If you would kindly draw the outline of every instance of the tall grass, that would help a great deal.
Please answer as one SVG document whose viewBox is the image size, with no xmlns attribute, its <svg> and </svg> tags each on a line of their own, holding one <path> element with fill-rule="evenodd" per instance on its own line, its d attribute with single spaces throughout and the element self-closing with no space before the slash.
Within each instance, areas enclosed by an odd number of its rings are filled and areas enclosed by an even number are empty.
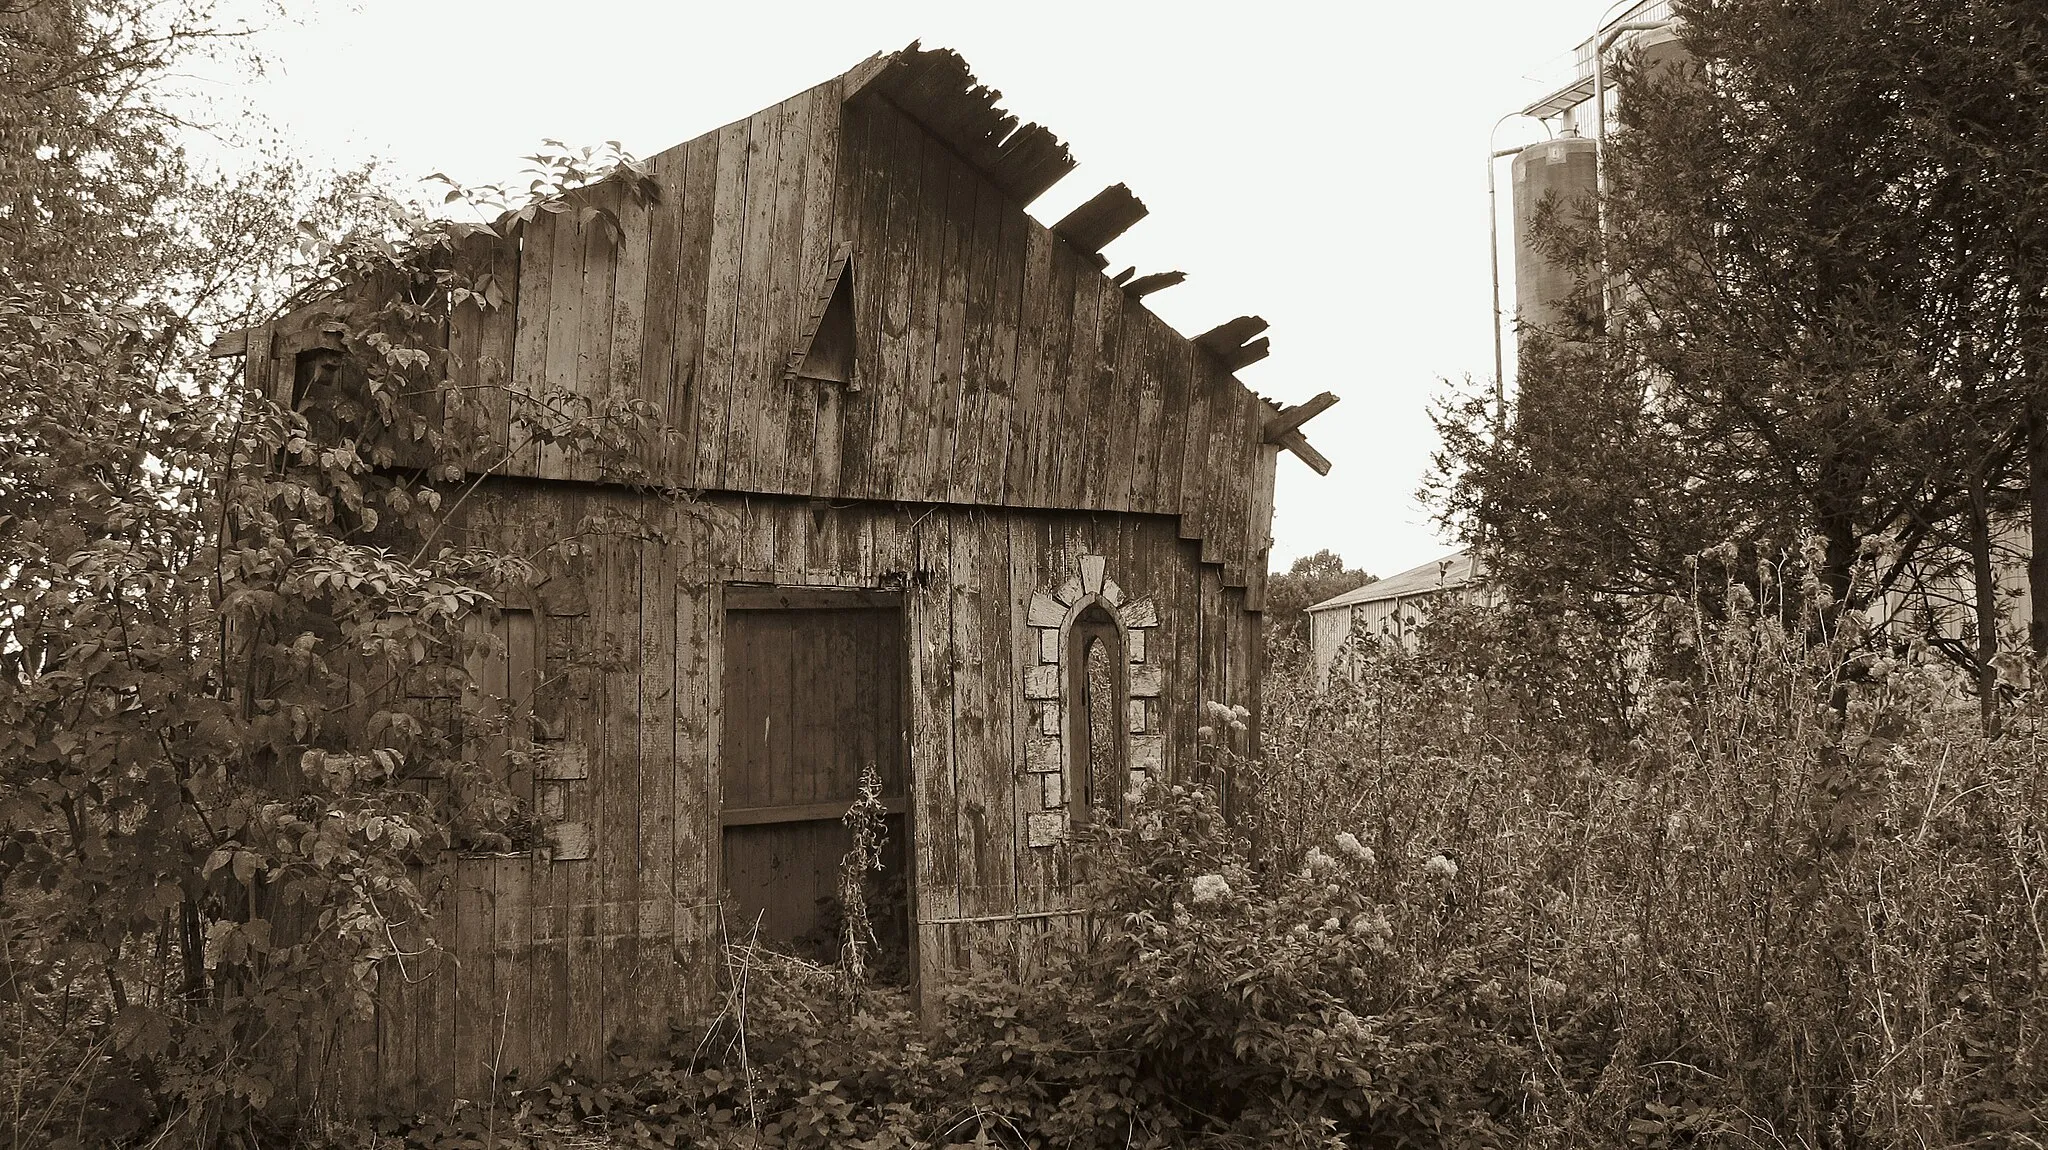
<svg viewBox="0 0 2048 1150">
<path fill-rule="evenodd" d="M 2048 1122 L 2048 940 L 2040 901 L 2048 891 L 2048 826 L 2040 716 L 2022 706 L 1999 739 L 1985 739 L 1960 679 L 1934 655 L 1861 632 L 1859 618 L 1775 617 L 1733 589 L 1717 602 L 1670 601 L 1615 659 L 1561 660 L 1522 644 L 1533 632 L 1517 612 L 1446 608 L 1413 653 L 1362 639 L 1351 676 L 1316 685 L 1296 666 L 1269 685 L 1266 760 L 1243 766 L 1266 871 L 1283 872 L 1343 831 L 1366 833 L 1390 866 L 1441 854 L 1459 868 L 1456 912 L 1501 960 L 1487 976 L 1518 988 L 1528 1062 L 1521 1137 L 1564 1144 L 1831 1146 L 2043 1145 Z M 1401 945 L 1415 971 L 1447 957 L 1438 937 L 1411 933 Z"/>
</svg>

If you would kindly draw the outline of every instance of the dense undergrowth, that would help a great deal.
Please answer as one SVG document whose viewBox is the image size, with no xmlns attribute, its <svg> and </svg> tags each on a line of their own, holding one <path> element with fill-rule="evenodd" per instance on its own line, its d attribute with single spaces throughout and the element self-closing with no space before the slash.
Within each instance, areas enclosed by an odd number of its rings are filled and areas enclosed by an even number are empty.
<svg viewBox="0 0 2048 1150">
<path fill-rule="evenodd" d="M 878 991 L 849 1009 L 840 974 L 786 958 L 736 951 L 747 989 L 718 1020 L 600 1083 L 576 1067 L 517 1093 L 505 1109 L 386 1124 L 410 1145 L 1061 1146 L 2040 1146 L 2048 1124 L 2042 895 L 2048 891 L 2039 723 L 2023 708 L 1997 742 L 1975 734 L 1973 705 L 1939 661 L 1856 633 L 1856 619 L 1779 621 L 1743 601 L 1713 605 L 1672 601 L 1632 659 L 1599 660 L 1596 639 L 1501 611 L 1443 611 L 1419 653 L 1361 646 L 1356 678 L 1320 690 L 1286 663 L 1269 686 L 1265 758 L 1229 761 L 1240 802 L 1230 823 L 1203 787 L 1155 790 L 1142 810 L 1096 845 L 1094 939 L 1024 986 L 984 980 L 950 990 L 936 1030 Z"/>
</svg>

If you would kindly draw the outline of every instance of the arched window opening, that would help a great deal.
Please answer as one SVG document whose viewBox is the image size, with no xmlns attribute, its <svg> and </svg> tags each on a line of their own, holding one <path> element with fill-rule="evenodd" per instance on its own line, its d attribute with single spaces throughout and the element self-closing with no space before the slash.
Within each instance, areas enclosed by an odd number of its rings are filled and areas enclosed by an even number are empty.
<svg viewBox="0 0 2048 1150">
<path fill-rule="evenodd" d="M 1128 687 L 1123 628 L 1100 604 L 1089 604 L 1070 626 L 1066 655 L 1070 781 L 1072 816 L 1078 824 L 1098 817 L 1120 822 L 1122 798 L 1127 782 L 1128 751 L 1124 720 Z"/>
</svg>

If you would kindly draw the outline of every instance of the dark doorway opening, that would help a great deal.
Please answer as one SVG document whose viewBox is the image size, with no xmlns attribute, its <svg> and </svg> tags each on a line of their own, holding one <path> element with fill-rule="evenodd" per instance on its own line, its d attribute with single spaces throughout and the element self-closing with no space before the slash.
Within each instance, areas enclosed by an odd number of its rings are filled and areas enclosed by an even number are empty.
<svg viewBox="0 0 2048 1150">
<path fill-rule="evenodd" d="M 839 893 L 842 863 L 855 838 L 841 819 L 858 796 L 862 770 L 871 763 L 879 780 L 885 832 L 881 871 L 865 873 L 861 887 L 877 943 L 870 967 L 877 979 L 906 984 L 910 977 L 911 906 L 903 615 L 899 596 L 871 592 L 734 586 L 726 594 L 721 765 L 721 864 L 729 933 L 828 964 L 838 958 L 846 914 Z"/>
</svg>

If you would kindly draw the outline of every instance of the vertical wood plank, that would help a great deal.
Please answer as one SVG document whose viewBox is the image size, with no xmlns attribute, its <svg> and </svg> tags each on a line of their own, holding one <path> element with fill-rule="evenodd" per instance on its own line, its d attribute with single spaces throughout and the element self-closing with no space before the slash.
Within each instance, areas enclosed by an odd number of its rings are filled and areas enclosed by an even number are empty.
<svg viewBox="0 0 2048 1150">
<path fill-rule="evenodd" d="M 749 120 L 744 205 L 741 215 L 734 354 L 726 411 L 724 460 L 717 484 L 731 490 L 758 490 L 757 479 L 763 468 L 763 440 L 771 423 L 761 378 L 768 340 L 777 260 L 775 240 L 781 138 L 790 109 L 786 102 L 759 112 Z"/>
<path fill-rule="evenodd" d="M 837 92 L 825 98 L 813 131 L 813 181 L 806 202 L 805 235 L 806 266 L 813 266 L 818 257 L 830 262 L 841 242 L 854 242 L 858 234 L 859 192 L 845 137 L 854 124 Z M 815 497 L 829 497 L 841 491 L 843 428 L 851 398 L 860 394 L 840 385 L 815 388 L 809 450 L 809 485 L 803 489 Z M 868 351 L 859 345 L 873 342 L 873 328 L 859 327 L 860 301 L 855 299 L 856 360 L 864 359 Z M 852 264 L 856 297 L 868 290 L 861 277 L 861 260 L 857 257 Z M 792 440 L 792 466 L 801 470 L 796 454 L 800 450 Z M 857 379 L 863 365 L 856 364 Z"/>
<path fill-rule="evenodd" d="M 944 333 L 940 315 L 948 290 L 948 268 L 945 262 L 949 230 L 947 209 L 952 187 L 952 156 L 933 142 L 920 151 L 917 209 L 910 279 L 911 292 L 908 371 L 905 383 L 900 471 L 893 489 L 897 498 L 925 501 L 941 496 L 944 470 L 950 465 L 950 402 L 953 376 L 942 359 Z"/>
<path fill-rule="evenodd" d="M 1008 368 L 996 371 L 994 361 L 996 262 L 1001 218 L 1010 208 L 989 183 L 971 170 L 965 170 L 970 202 L 965 211 L 967 226 L 960 259 L 965 266 L 964 337 L 957 421 L 954 429 L 949 501 L 970 506 L 980 501 L 982 476 L 991 466 L 1000 469 L 1000 435 L 991 436 L 989 425 L 990 407 L 1008 385 Z"/>
<path fill-rule="evenodd" d="M 1133 302 L 1126 307 L 1126 329 L 1133 335 L 1131 356 L 1136 394 L 1132 422 L 1133 441 L 1129 453 L 1128 470 L 1119 474 L 1119 488 L 1125 509 L 1138 512 L 1157 512 L 1156 493 L 1165 432 L 1162 418 L 1165 399 L 1164 360 L 1167 339 L 1171 333 L 1166 331 L 1163 324 L 1139 303 Z"/>
<path fill-rule="evenodd" d="M 1071 285 L 1072 321 L 1070 341 L 1059 359 L 1051 360 L 1055 376 L 1056 414 L 1046 430 L 1055 440 L 1048 448 L 1057 458 L 1057 474 L 1044 494 L 1044 507 L 1083 507 L 1088 438 L 1091 432 L 1090 396 L 1094 393 L 1102 338 L 1100 296 L 1104 280 L 1063 245 L 1057 258 L 1064 265 Z"/>
<path fill-rule="evenodd" d="M 706 387 L 714 334 L 723 333 L 729 354 L 732 316 L 726 312 L 724 329 L 714 327 L 710 300 L 714 278 L 713 244 L 717 202 L 721 133 L 708 133 L 682 148 L 676 263 L 676 288 L 669 351 L 669 409 L 676 427 L 667 452 L 669 481 L 686 486 L 697 483 L 699 445 L 712 424 L 706 421 L 714 393 Z"/>
<path fill-rule="evenodd" d="M 583 345 L 585 294 L 585 258 L 590 242 L 589 230 L 578 225 L 573 211 L 553 217 L 555 222 L 546 323 L 546 354 L 535 422 L 549 434 L 560 435 L 573 408 L 572 401 L 579 393 L 579 366 L 587 352 Z M 571 460 L 562 445 L 543 440 L 535 453 L 534 474 L 545 478 L 562 479 L 571 477 Z"/>
<path fill-rule="evenodd" d="M 1161 412 L 1156 434 L 1156 457 L 1153 462 L 1149 486 L 1133 498 L 1142 501 L 1143 509 L 1154 513 L 1179 516 L 1183 506 L 1182 475 L 1188 436 L 1188 424 L 1194 414 L 1190 380 L 1193 345 L 1155 317 L 1159 340 L 1156 368 L 1159 375 Z"/>
<path fill-rule="evenodd" d="M 689 1011 L 709 1003 L 713 987 L 707 952 L 703 951 L 705 915 L 701 908 L 716 901 L 714 856 L 718 845 L 715 784 L 717 766 L 711 724 L 713 679 L 711 657 L 722 629 L 714 613 L 716 591 L 703 564 L 694 564 L 680 574 L 674 589 L 677 626 L 674 667 L 677 696 L 676 737 L 678 744 L 674 801 L 674 888 L 678 906 L 673 919 L 672 961 L 686 964 L 671 976 L 673 1008 Z"/>
<path fill-rule="evenodd" d="M 994 237 L 993 285 L 985 304 L 988 378 L 984 391 L 984 404 L 977 418 L 977 442 L 982 445 L 974 501 L 991 506 L 1005 502 L 1012 440 L 1016 427 L 1021 321 L 1026 272 L 1028 216 L 1016 210 L 1000 195 L 984 184 L 981 211 L 995 218 Z"/>
<path fill-rule="evenodd" d="M 454 1021 L 458 1006 L 455 896 L 453 890 L 460 864 L 450 857 L 423 868 L 420 891 L 429 915 L 425 932 L 435 945 L 418 959 L 421 992 L 417 1044 L 423 1104 L 433 1108 L 445 1107 L 454 1096 Z"/>
<path fill-rule="evenodd" d="M 1101 508 L 1113 506 L 1111 488 L 1116 467 L 1113 453 L 1122 441 L 1118 427 L 1128 427 L 1128 413 L 1118 406 L 1124 400 L 1119 358 L 1122 335 L 1123 294 L 1098 273 L 1084 277 L 1092 283 L 1097 314 L 1096 336 L 1090 359 L 1076 362 L 1086 394 L 1085 417 L 1080 440 L 1084 457 L 1074 502 L 1067 506 Z"/>
<path fill-rule="evenodd" d="M 612 327 L 616 309 L 616 279 L 625 254 L 622 245 L 597 217 L 581 225 L 582 293 L 577 316 L 576 359 L 571 378 L 572 396 L 565 398 L 566 417 L 594 423 L 594 429 L 609 437 L 618 431 L 611 405 L 617 382 L 612 375 Z M 579 445 L 571 445 L 561 453 L 563 474 L 590 480 L 619 474 L 618 465 Z M 617 184 L 606 184 L 588 193 L 592 205 L 608 209 L 623 218 L 623 192 Z M 624 474 L 632 476 L 630 465 Z"/>
<path fill-rule="evenodd" d="M 544 873 L 531 857 L 491 859 L 488 879 L 492 890 L 488 961 L 491 973 L 490 997 L 487 1005 L 487 1056 L 491 1072 L 499 1078 L 517 1071 L 522 1082 L 532 1083 L 547 1068 L 552 1052 L 540 1047 L 541 1034 L 535 1025 L 537 1006 L 533 890 L 536 873 Z M 493 1078 L 489 1097 L 503 1098 L 503 1086 Z"/>
<path fill-rule="evenodd" d="M 816 86 L 796 100 L 801 106 L 801 156 L 790 156 L 796 141 L 785 139 L 783 169 L 795 178 L 794 194 L 777 211 L 785 214 L 778 241 L 788 262 L 786 291 L 781 303 L 780 330 L 784 333 L 768 350 L 765 364 L 771 397 L 779 396 L 785 407 L 782 442 L 774 446 L 778 461 L 775 489 L 800 494 L 818 494 L 816 471 L 820 411 L 829 396 L 837 397 L 840 385 L 783 379 L 788 357 L 795 351 L 832 257 L 833 202 L 837 188 L 836 159 L 840 123 L 838 83 Z"/>
<path fill-rule="evenodd" d="M 1002 516 L 970 509 L 954 513 L 950 567 L 954 694 L 954 756 L 961 914 L 971 917 L 1015 914 L 1017 907 L 1015 744 L 1012 701 L 1015 691 L 1008 535 Z M 1014 933 L 1008 930 L 974 935 L 976 968 L 1015 971 Z"/>
<path fill-rule="evenodd" d="M 743 120 L 722 127 L 716 135 L 715 180 L 707 262 L 703 348 L 696 377 L 697 401 L 693 427 L 696 463 L 693 487 L 720 487 L 725 473 L 727 423 L 733 396 L 734 376 L 740 337 L 740 298 L 746 229 L 751 121 Z"/>
<path fill-rule="evenodd" d="M 1254 445 L 1257 453 L 1250 479 L 1250 507 L 1247 520 L 1246 608 L 1254 612 L 1262 612 L 1270 560 L 1271 530 L 1274 506 L 1274 496 L 1279 446 L 1259 442 Z"/>
<path fill-rule="evenodd" d="M 1029 220 L 1024 223 L 1026 251 L 1018 346 L 1016 388 L 1006 465 L 1004 502 L 1012 506 L 1043 506 L 1053 460 L 1049 453 L 1055 430 L 1049 426 L 1062 382 L 1059 375 L 1065 360 L 1066 329 L 1072 310 L 1071 280 L 1062 285 L 1057 274 L 1059 241 L 1046 229 Z"/>
<path fill-rule="evenodd" d="M 885 321 L 893 280 L 889 272 L 888 172 L 882 160 L 892 136 L 879 101 L 859 101 L 845 105 L 840 164 L 844 184 L 844 216 L 854 244 L 855 353 L 863 390 L 842 395 L 836 493 L 843 498 L 862 496 L 871 491 L 873 450 L 881 404 L 888 393 L 885 367 L 893 340 Z"/>
<path fill-rule="evenodd" d="M 636 952 L 629 1003 L 644 1030 L 643 1037 L 657 1037 L 669 1014 L 669 991 L 677 893 L 675 882 L 675 829 L 677 745 L 676 648 L 678 639 L 676 561 L 670 557 L 670 547 L 644 540 L 639 546 L 639 656 L 635 666 L 639 681 L 638 740 L 639 784 L 635 807 L 639 820 Z"/>
<path fill-rule="evenodd" d="M 1211 472 L 1212 424 L 1215 403 L 1209 377 L 1206 353 L 1191 346 L 1187 350 L 1189 401 L 1186 417 L 1179 505 L 1181 538 L 1201 539 L 1206 531 Z"/>
<path fill-rule="evenodd" d="M 601 812 L 592 834 L 599 903 L 595 951 L 602 998 L 602 1031 L 597 1053 L 608 1059 L 615 1043 L 642 1038 L 644 1017 L 638 995 L 642 765 L 640 760 L 642 635 L 641 540 L 621 534 L 603 540 L 602 605 L 606 663 L 602 681 L 601 773 L 596 780 Z"/>
<path fill-rule="evenodd" d="M 493 1031 L 499 1016 L 494 994 L 495 974 L 493 956 L 497 943 L 498 926 L 494 904 L 494 865 L 489 861 L 462 859 L 453 867 L 453 931 L 449 943 L 456 960 L 457 978 L 454 997 L 451 1063 L 452 1089 L 456 1097 L 472 1099 L 488 1095 Z"/>
<path fill-rule="evenodd" d="M 951 755 L 952 731 L 952 640 L 951 595 L 946 576 L 951 521 L 944 511 L 929 511 L 910 528 L 914 571 L 938 576 L 916 579 L 906 597 L 906 622 L 911 634 L 910 695 L 910 757 L 912 768 L 915 886 L 919 934 L 919 984 L 928 1002 L 947 968 L 945 940 L 925 926 L 933 919 L 956 919 L 961 915 L 958 882 L 958 821 Z"/>
<path fill-rule="evenodd" d="M 660 419 L 649 448 L 649 467 L 660 483 L 675 484 L 674 455 L 680 442 L 684 413 L 677 404 L 677 334 L 680 287 L 680 255 L 690 144 L 684 143 L 657 154 L 648 161 L 648 173 L 659 189 L 659 198 L 645 209 L 647 255 L 637 363 L 632 368 L 639 395 L 652 404 Z"/>
<path fill-rule="evenodd" d="M 417 1039 L 417 1016 L 420 1009 L 419 970 L 414 956 L 421 950 L 422 931 L 418 922 L 410 919 L 390 924 L 393 943 L 399 952 L 379 963 L 378 1055 L 379 1085 L 384 1102 L 394 1113 L 411 1113 L 421 1109 Z"/>
<path fill-rule="evenodd" d="M 536 426 L 541 425 L 542 397 L 547 389 L 548 344 L 554 282 L 556 236 L 567 229 L 556 215 L 541 213 L 526 225 L 520 237 L 519 278 L 508 404 L 507 474 L 534 474 L 538 453 L 531 440 Z"/>
<path fill-rule="evenodd" d="M 614 197 L 620 229 L 613 251 L 608 330 L 609 340 L 603 377 L 614 401 L 635 400 L 657 414 L 666 407 L 665 379 L 642 377 L 652 258 L 653 206 L 628 190 L 619 188 Z M 626 477 L 647 480 L 661 475 L 661 438 L 658 427 L 663 418 L 628 409 L 617 412 L 632 448 L 632 461 Z"/>
</svg>

